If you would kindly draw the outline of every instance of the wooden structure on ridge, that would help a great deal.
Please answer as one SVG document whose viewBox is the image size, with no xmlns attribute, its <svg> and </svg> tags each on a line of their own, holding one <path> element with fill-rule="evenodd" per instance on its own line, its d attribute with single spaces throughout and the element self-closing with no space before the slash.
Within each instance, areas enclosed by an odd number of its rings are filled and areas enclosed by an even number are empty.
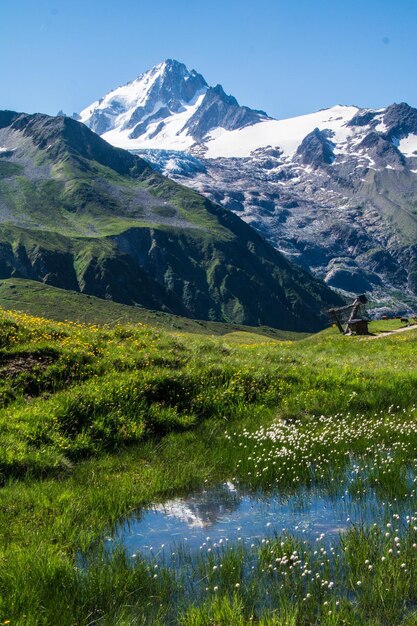
<svg viewBox="0 0 417 626">
<path fill-rule="evenodd" d="M 352 304 L 341 307 L 329 309 L 328 312 L 332 320 L 336 325 L 341 333 L 347 335 L 355 334 L 356 335 L 365 335 L 369 334 L 368 327 L 368 322 L 365 307 L 368 301 L 366 296 L 363 294 L 358 296 Z"/>
</svg>

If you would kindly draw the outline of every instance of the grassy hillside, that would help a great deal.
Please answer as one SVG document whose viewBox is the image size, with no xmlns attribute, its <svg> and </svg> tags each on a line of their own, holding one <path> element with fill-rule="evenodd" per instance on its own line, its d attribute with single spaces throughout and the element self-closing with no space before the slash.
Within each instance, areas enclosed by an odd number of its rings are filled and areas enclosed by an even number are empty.
<svg viewBox="0 0 417 626">
<path fill-rule="evenodd" d="M 417 538 L 412 524 L 401 522 L 401 558 L 390 558 L 394 536 L 385 537 L 387 523 L 400 527 L 395 517 L 401 502 L 405 512 L 417 510 L 415 490 L 403 470 L 413 471 L 417 450 L 415 330 L 379 339 L 343 337 L 334 329 L 297 341 L 282 341 L 237 331 L 221 336 L 182 334 L 142 324 L 107 327 L 53 321 L 4 310 L 0 311 L 0 499 L 0 622 L 22 625 L 159 624 L 179 623 L 184 626 L 311 625 L 412 626 L 416 598 Z M 250 553 L 234 545 L 218 555 L 203 554 L 186 580 L 166 567 L 155 573 L 154 564 L 119 550 L 110 553 L 105 549 L 118 521 L 136 508 L 203 485 L 231 479 L 251 490 L 278 488 L 284 498 L 301 487 L 326 489 L 337 498 L 351 460 L 357 464 L 349 487 L 357 507 L 365 505 L 365 487 L 375 487 L 382 501 L 392 503 L 394 517 L 375 517 L 375 528 L 352 527 L 343 539 L 342 550 L 322 552 L 289 536 L 278 536 L 275 544 L 256 543 Z M 286 564 L 295 550 L 299 556 L 291 570 Z M 281 564 L 278 573 L 268 567 L 278 558 Z M 367 578 L 364 569 L 365 561 L 374 568 Z M 374 330 L 384 331 L 384 322 L 374 323 Z M 305 562 L 312 575 L 303 575 Z"/>
<path fill-rule="evenodd" d="M 396 400 L 410 404 L 414 396 L 414 362 L 411 350 L 415 331 L 374 341 L 370 338 L 340 337 L 335 329 L 295 342 L 249 333 L 241 329 L 232 329 L 221 337 L 180 333 L 143 324 L 100 326 L 70 322 L 55 322 L 38 317 L 3 310 L 1 314 L 0 368 L 2 376 L 0 385 L 1 429 L 0 473 L 4 480 L 11 476 L 54 474 L 64 471 L 86 456 L 95 455 L 174 430 L 187 430 L 207 419 L 225 418 L 249 411 L 252 404 L 279 409 L 282 417 L 295 418 L 300 414 L 352 409 L 356 411 L 378 409 Z M 376 331 L 402 325 L 398 322 L 373 322 Z"/>
<path fill-rule="evenodd" d="M 256 326 L 266 325 L 281 329 L 299 331 L 316 331 L 324 326 L 323 309 L 339 302 L 340 298 L 308 272 L 290 263 L 240 219 L 199 195 L 159 175 L 138 157 L 109 145 L 83 125 L 70 118 L 20 114 L 6 111 L 0 114 L 0 278 L 24 278 L 130 305 L 137 305 L 186 317 Z"/>
<path fill-rule="evenodd" d="M 24 279 L 13 278 L 0 280 L 0 306 L 6 309 L 16 310 L 36 316 L 45 317 L 58 321 L 70 321 L 91 324 L 116 324 L 137 323 L 146 324 L 170 331 L 214 335 L 224 335 L 237 332 L 245 333 L 246 340 L 251 333 L 255 340 L 262 336 L 285 340 L 296 340 L 304 338 L 307 334 L 281 330 L 269 327 L 254 327 L 191 319 L 157 311 L 153 311 L 140 307 L 135 307 L 121 304 L 73 291 L 61 289 L 37 282 Z"/>
</svg>

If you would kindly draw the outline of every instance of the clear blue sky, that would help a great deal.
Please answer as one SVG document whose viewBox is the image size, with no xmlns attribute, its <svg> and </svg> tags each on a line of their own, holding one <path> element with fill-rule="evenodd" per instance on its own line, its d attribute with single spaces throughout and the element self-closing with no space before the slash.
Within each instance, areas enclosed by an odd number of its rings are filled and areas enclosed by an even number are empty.
<svg viewBox="0 0 417 626">
<path fill-rule="evenodd" d="M 382 107 L 394 101 L 406 101 L 417 107 L 416 61 L 417 57 L 417 0 L 249 0 L 198 1 L 170 0 L 0 0 L 0 108 L 55 114 L 61 108 L 67 113 L 80 110 L 113 88 L 130 80 L 166 58 L 175 58 L 203 74 L 209 84 L 220 83 L 243 104 L 265 110 L 271 115 L 282 118 L 310 112 L 339 103 L 373 107 Z"/>
</svg>

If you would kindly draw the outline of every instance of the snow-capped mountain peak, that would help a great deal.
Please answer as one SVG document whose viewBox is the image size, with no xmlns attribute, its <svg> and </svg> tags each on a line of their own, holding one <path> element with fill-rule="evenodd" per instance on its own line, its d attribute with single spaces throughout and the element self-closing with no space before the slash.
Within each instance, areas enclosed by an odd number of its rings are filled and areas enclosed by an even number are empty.
<svg viewBox="0 0 417 626">
<path fill-rule="evenodd" d="M 240 106 L 233 96 L 227 96 L 220 84 L 210 88 L 203 77 L 194 70 L 189 71 L 184 64 L 172 59 L 168 59 L 125 85 L 119 87 L 84 109 L 80 114 L 80 120 L 111 143 L 120 147 L 131 149 L 167 147 L 179 150 L 191 148 L 194 144 L 200 144 L 209 134 L 219 130 L 232 131 L 268 118 L 265 113 Z"/>
</svg>

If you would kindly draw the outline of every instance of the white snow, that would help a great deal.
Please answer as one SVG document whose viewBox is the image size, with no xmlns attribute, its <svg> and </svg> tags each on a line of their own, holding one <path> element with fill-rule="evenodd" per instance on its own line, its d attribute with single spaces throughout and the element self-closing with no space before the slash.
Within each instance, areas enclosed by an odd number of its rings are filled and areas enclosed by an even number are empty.
<svg viewBox="0 0 417 626">
<path fill-rule="evenodd" d="M 81 121 L 87 123 L 92 113 L 96 110 L 105 110 L 114 105 L 119 106 L 120 110 L 117 116 L 123 118 L 120 112 L 129 113 L 132 108 L 136 108 L 144 103 L 152 86 L 163 72 L 166 64 L 164 62 L 141 75 L 135 80 L 117 88 L 109 93 L 100 100 L 95 102 L 87 107 L 80 113 Z M 118 119 L 118 126 L 122 125 L 124 121 L 123 119 Z"/>
<path fill-rule="evenodd" d="M 88 122 L 89 119 L 92 114 L 96 108 L 98 108 L 100 104 L 100 101 L 95 101 L 83 110 L 80 113 L 80 120 L 84 123 Z"/>
<path fill-rule="evenodd" d="M 401 140 L 398 145 L 398 148 L 406 157 L 417 156 L 417 154 L 413 153 L 417 151 L 417 135 L 413 134 L 409 134 L 407 137 Z"/>
<path fill-rule="evenodd" d="M 358 111 L 357 107 L 338 105 L 329 109 L 308 115 L 282 120 L 266 120 L 238 130 L 230 131 L 224 131 L 211 137 L 207 144 L 208 149 L 205 158 L 231 157 L 247 157 L 255 150 L 266 146 L 279 147 L 283 152 L 285 156 L 292 156 L 306 135 L 316 128 L 332 130 L 334 134 L 331 139 L 337 143 L 343 143 L 354 131 L 345 125 Z"/>
<path fill-rule="evenodd" d="M 144 107 L 149 100 L 150 92 L 157 81 L 162 79 L 167 66 L 165 61 L 131 82 L 117 88 L 84 109 L 80 114 L 81 121 L 88 125 L 93 113 L 101 111 L 108 120 L 111 130 L 103 134 L 103 138 L 116 146 L 131 150 L 138 149 L 160 149 L 184 151 L 190 149 L 195 141 L 183 129 L 187 122 L 200 106 L 208 87 L 201 88 L 192 102 L 183 102 L 181 110 L 174 112 L 162 119 L 156 120 L 148 126 L 146 133 L 134 140 L 129 137 L 132 131 L 131 116 L 138 107 Z M 255 150 L 267 146 L 279 147 L 283 152 L 283 159 L 291 157 L 305 136 L 317 127 L 321 129 L 328 129 L 334 133 L 334 139 L 337 144 L 343 144 L 355 131 L 344 126 L 357 112 L 358 107 L 338 106 L 315 113 L 286 120 L 265 120 L 237 131 L 228 131 L 221 127 L 214 129 L 205 144 L 209 148 L 205 156 L 210 158 L 225 157 L 247 157 Z M 156 102 L 147 119 L 168 104 L 164 102 Z M 159 132 L 155 132 L 162 121 L 163 125 Z M 343 146 L 337 145 L 337 151 L 343 150 Z"/>
<path fill-rule="evenodd" d="M 383 133 L 387 132 L 388 129 L 386 125 L 383 121 L 383 115 L 385 111 L 386 110 L 382 110 L 379 114 L 374 116 L 374 121 L 378 121 L 378 123 L 375 127 L 374 129 L 376 132 Z"/>
<path fill-rule="evenodd" d="M 136 139 L 131 139 L 129 136 L 133 129 L 122 129 L 123 120 L 112 130 L 102 135 L 105 140 L 116 146 L 127 149 L 162 149 L 183 151 L 191 147 L 194 142 L 193 138 L 186 133 L 181 131 L 188 121 L 200 106 L 207 89 L 202 89 L 197 95 L 193 102 L 188 104 L 184 102 L 182 111 L 164 119 L 164 120 L 157 120 L 150 125 L 146 134 Z M 151 137 L 161 121 L 164 121 L 164 127 L 156 136 Z"/>
</svg>

